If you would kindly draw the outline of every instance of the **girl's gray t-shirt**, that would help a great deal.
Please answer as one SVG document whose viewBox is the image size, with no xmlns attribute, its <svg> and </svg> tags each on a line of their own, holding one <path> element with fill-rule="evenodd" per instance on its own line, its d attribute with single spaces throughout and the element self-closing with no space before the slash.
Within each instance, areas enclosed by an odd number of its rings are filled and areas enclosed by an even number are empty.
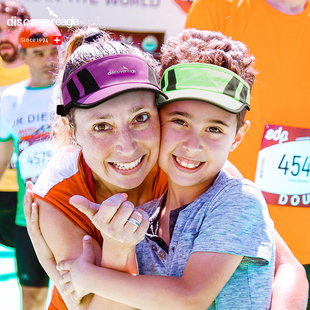
<svg viewBox="0 0 310 310">
<path fill-rule="evenodd" d="M 254 183 L 248 180 L 235 178 L 226 172 L 222 170 L 210 188 L 193 202 L 179 210 L 173 230 L 169 247 L 163 245 L 164 241 L 156 235 L 156 221 L 165 198 L 165 194 L 160 198 L 144 204 L 140 208 L 146 210 L 151 218 L 151 226 L 145 239 L 137 245 L 137 256 L 140 274 L 171 276 L 178 277 L 182 276 L 186 264 L 192 252 L 213 252 L 226 253 L 244 256 L 240 264 L 225 286 L 208 309 L 241 309 L 255 309 L 262 310 L 270 308 L 275 259 L 275 248 L 273 231 L 274 227 L 268 211 L 267 205 L 261 192 Z"/>
</svg>

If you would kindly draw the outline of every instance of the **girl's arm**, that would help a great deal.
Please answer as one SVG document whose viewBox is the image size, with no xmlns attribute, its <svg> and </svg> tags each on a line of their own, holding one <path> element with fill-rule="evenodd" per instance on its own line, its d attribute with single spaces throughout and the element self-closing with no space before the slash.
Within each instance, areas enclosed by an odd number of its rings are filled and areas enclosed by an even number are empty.
<svg viewBox="0 0 310 310">
<path fill-rule="evenodd" d="M 88 290 L 98 295 L 136 308 L 145 310 L 160 309 L 193 309 L 197 310 L 201 309 L 205 310 L 209 307 L 230 278 L 242 260 L 242 256 L 228 254 L 200 252 L 196 252 L 191 255 L 184 270 L 183 276 L 179 277 L 132 275 L 96 266 L 87 259 L 93 255 L 93 248 L 92 239 L 88 237 L 83 239 L 84 252 L 75 262 L 69 261 L 61 262 L 58 266 L 59 270 L 65 271 L 71 270 L 62 276 L 62 284 L 66 284 L 62 293 L 74 296 L 81 290 Z"/>
</svg>

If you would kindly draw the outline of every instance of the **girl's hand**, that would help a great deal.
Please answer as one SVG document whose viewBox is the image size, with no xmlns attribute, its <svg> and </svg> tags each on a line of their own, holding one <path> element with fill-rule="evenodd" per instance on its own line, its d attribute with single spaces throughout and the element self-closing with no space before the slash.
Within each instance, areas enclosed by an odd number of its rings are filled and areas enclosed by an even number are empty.
<svg viewBox="0 0 310 310">
<path fill-rule="evenodd" d="M 86 235 L 83 239 L 83 252 L 80 257 L 75 260 L 68 260 L 60 262 L 56 267 L 59 272 L 65 272 L 61 277 L 59 282 L 63 287 L 62 293 L 65 295 L 70 295 L 72 300 L 73 306 L 77 307 L 82 302 L 82 298 L 91 293 L 83 288 L 83 283 L 87 274 L 87 266 L 95 265 L 95 254 L 93 246 L 93 241 L 91 237 Z"/>
</svg>

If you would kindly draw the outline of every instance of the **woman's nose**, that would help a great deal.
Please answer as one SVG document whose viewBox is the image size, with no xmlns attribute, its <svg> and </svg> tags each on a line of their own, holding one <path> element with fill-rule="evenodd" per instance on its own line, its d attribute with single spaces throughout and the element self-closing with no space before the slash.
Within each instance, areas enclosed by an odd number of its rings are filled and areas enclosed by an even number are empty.
<svg viewBox="0 0 310 310">
<path fill-rule="evenodd" d="M 121 152 L 127 155 L 129 155 L 133 154 L 137 146 L 137 142 L 135 140 L 133 136 L 129 131 L 130 130 L 122 130 L 119 134 L 117 139 L 119 140 L 116 143 L 116 150 L 117 152 Z"/>
</svg>

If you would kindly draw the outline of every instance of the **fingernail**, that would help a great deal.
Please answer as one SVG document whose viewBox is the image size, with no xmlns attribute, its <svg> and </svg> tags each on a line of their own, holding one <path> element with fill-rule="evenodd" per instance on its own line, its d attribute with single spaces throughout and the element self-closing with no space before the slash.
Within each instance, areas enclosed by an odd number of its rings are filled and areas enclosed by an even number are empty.
<svg viewBox="0 0 310 310">
<path fill-rule="evenodd" d="M 126 193 L 121 193 L 122 196 L 126 198 L 128 198 L 128 194 Z"/>
<path fill-rule="evenodd" d="M 86 235 L 85 237 L 84 235 L 84 240 L 86 241 L 90 240 L 90 236 Z"/>
</svg>

